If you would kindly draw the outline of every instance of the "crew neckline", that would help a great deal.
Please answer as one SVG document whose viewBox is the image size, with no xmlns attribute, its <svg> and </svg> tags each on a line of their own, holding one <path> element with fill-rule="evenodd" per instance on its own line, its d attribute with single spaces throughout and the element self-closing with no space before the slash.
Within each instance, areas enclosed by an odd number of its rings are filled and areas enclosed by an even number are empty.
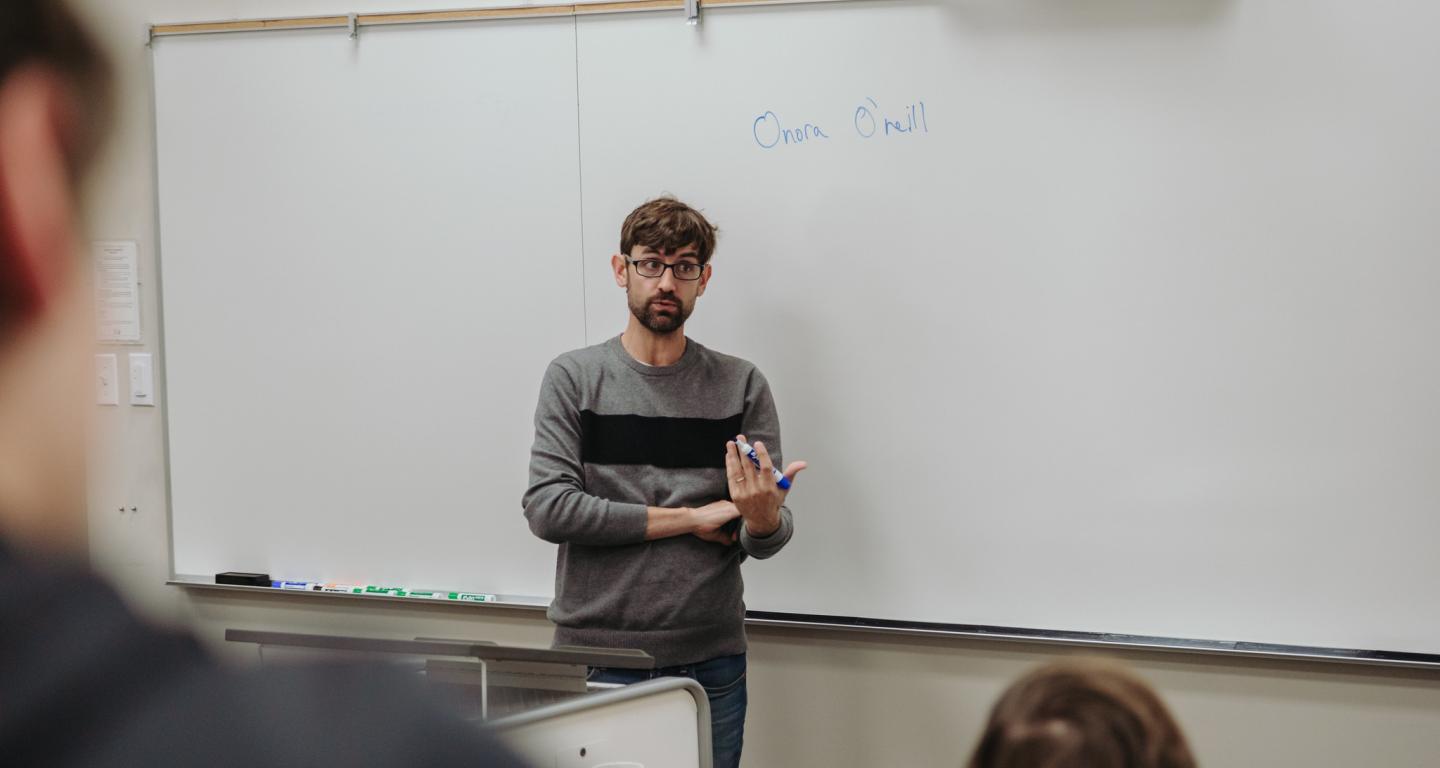
<svg viewBox="0 0 1440 768">
<path fill-rule="evenodd" d="M 680 359 L 672 364 L 664 366 L 652 366 L 642 363 L 634 358 L 624 347 L 621 341 L 621 335 L 616 335 L 606 342 L 606 346 L 619 360 L 638 373 L 648 376 L 668 376 L 677 374 L 692 365 L 699 355 L 700 345 L 687 336 L 685 348 Z"/>
</svg>

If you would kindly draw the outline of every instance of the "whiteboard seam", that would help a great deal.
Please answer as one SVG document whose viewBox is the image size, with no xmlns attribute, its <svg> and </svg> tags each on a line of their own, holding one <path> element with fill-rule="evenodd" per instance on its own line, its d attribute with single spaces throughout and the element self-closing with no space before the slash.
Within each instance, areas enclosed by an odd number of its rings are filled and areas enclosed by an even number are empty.
<svg viewBox="0 0 1440 768">
<path fill-rule="evenodd" d="M 578 16 L 572 16 L 574 36 L 575 64 L 576 124 L 577 170 L 578 191 L 577 196 L 579 211 L 579 242 L 580 282 L 582 302 L 582 346 L 589 346 L 588 311 L 588 289 L 586 281 L 585 234 L 584 202 L 585 190 L 583 179 L 583 154 L 582 150 L 580 78 Z"/>
</svg>

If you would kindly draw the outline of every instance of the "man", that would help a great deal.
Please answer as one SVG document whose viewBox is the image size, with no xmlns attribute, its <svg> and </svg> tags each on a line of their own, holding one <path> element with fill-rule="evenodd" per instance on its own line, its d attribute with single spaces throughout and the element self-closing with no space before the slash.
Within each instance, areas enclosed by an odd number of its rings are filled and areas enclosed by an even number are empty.
<svg viewBox="0 0 1440 768">
<path fill-rule="evenodd" d="M 792 518 L 771 470 L 780 460 L 780 428 L 767 381 L 751 363 L 710 350 L 683 335 L 684 325 L 709 283 L 716 230 L 699 212 L 671 197 L 645 202 L 628 216 L 621 229 L 620 253 L 610 259 L 616 284 L 626 292 L 630 314 L 624 333 L 601 344 L 561 355 L 546 370 L 539 399 L 525 513 L 534 534 L 558 545 L 556 595 L 548 614 L 557 626 L 555 644 L 642 649 L 655 657 L 658 669 L 651 674 L 599 668 L 591 671 L 591 681 L 628 683 L 651 676 L 691 676 L 707 689 L 712 710 L 712 736 L 716 768 L 739 765 L 746 706 L 744 607 L 740 565 L 747 557 L 768 558 L 780 550 L 792 536 Z M 736 440 L 752 440 L 760 467 L 740 454 Z M 783 471 L 791 479 L 806 466 L 797 461 Z"/>
<path fill-rule="evenodd" d="M 84 568 L 86 417 L 90 413 L 92 312 L 77 221 L 77 190 L 99 144 L 109 95 L 108 69 L 84 30 L 58 0 L 5 0 L 0 5 L 0 585 L 0 762 L 7 766 L 272 765 L 401 766 L 518 766 L 473 726 L 453 719 L 423 698 L 397 672 L 321 669 L 239 674 L 220 670 L 188 635 L 149 627 L 132 616 L 114 593 Z"/>
</svg>

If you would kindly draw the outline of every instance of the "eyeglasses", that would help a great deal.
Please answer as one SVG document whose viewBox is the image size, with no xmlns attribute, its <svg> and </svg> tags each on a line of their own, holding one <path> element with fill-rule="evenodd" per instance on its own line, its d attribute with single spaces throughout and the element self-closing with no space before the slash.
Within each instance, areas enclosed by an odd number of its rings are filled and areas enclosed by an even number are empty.
<svg viewBox="0 0 1440 768">
<path fill-rule="evenodd" d="M 633 260 L 626 256 L 627 264 L 633 266 L 640 276 L 648 278 L 660 278 L 666 269 L 670 269 L 677 280 L 688 281 L 694 281 L 699 279 L 703 273 L 704 265 L 688 261 L 684 261 L 668 264 L 656 259 L 649 259 Z"/>
</svg>

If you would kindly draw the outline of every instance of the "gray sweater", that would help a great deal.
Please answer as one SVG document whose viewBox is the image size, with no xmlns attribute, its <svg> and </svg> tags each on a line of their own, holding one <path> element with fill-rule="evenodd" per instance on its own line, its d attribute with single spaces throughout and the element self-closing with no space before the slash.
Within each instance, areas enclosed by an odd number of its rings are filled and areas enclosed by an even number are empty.
<svg viewBox="0 0 1440 768">
<path fill-rule="evenodd" d="M 696 507 L 729 497 L 723 463 L 726 442 L 739 434 L 764 442 L 777 465 L 782 466 L 779 421 L 766 379 L 751 363 L 712 351 L 690 339 L 679 362 L 655 368 L 632 359 L 617 338 L 559 356 L 545 372 L 536 413 L 529 486 L 522 503 L 532 532 L 558 545 L 555 596 L 548 615 L 556 625 L 555 645 L 642 649 L 654 656 L 659 666 L 687 664 L 746 651 L 741 563 L 749 556 L 765 559 L 783 548 L 794 531 L 790 510 L 782 508 L 781 529 L 764 538 L 751 537 L 741 524 L 738 545 L 720 545 L 686 535 L 645 542 L 647 507 Z"/>
</svg>

